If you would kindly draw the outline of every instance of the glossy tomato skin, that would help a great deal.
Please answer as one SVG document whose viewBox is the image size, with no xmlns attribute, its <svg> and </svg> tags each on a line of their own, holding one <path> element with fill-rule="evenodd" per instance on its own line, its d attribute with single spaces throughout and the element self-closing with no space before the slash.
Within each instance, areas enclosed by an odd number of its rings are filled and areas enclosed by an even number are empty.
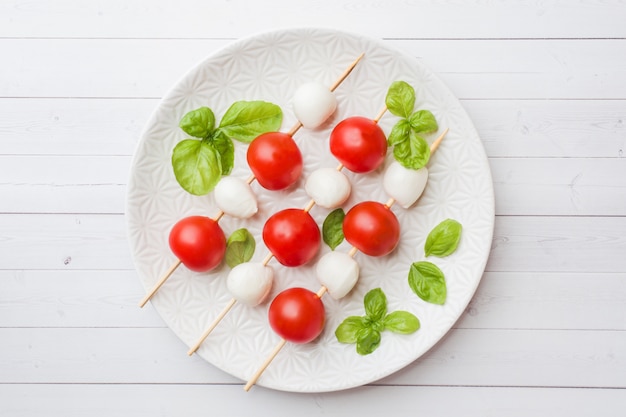
<svg viewBox="0 0 626 417">
<path fill-rule="evenodd" d="M 291 136 L 285 133 L 279 132 L 268 132 L 257 137 L 250 144 L 247 151 L 247 160 L 251 170 L 261 186 L 269 190 L 279 190 L 286 189 L 297 181 L 301 175 L 303 162 L 301 153 L 297 145 Z"/>
<path fill-rule="evenodd" d="M 265 245 L 281 264 L 290 267 L 295 267 L 303 265 L 310 261 L 318 252 L 321 242 L 321 237 L 319 229 L 315 221 L 307 211 L 293 208 L 280 211 L 271 216 L 266 222 L 263 229 L 262 235 Z"/>
<path fill-rule="evenodd" d="M 377 123 L 370 119 L 356 116 L 345 119 L 335 126 L 330 136 L 330 151 L 346 168 L 355 173 L 365 173 L 373 171 L 381 165 L 385 158 L 387 150 L 387 140 L 383 131 Z"/>
<path fill-rule="evenodd" d="M 296 287 L 285 290 L 277 295 L 272 302 L 269 308 L 268 316 L 270 325 L 274 331 L 284 339 L 290 342 L 300 344 L 307 343 L 317 338 L 322 331 L 325 323 L 325 311 L 323 303 L 319 297 L 315 293 L 303 288 Z"/>
<path fill-rule="evenodd" d="M 371 256 L 382 256 L 386 255 L 394 250 L 399 242 L 400 232 L 400 226 L 397 218 L 390 208 L 378 202 L 370 201 L 365 201 L 356 205 L 349 210 L 344 219 L 343 228 L 345 239 L 351 244 L 365 254 Z"/>
<path fill-rule="evenodd" d="M 189 269 L 198 272 L 204 272 L 209 271 L 219 265 L 223 258 L 226 250 L 226 239 L 223 231 L 216 221 L 204 216 L 191 216 L 182 219 L 175 224 L 171 230 L 169 236 L 169 244 L 172 251 L 181 262 Z"/>
</svg>

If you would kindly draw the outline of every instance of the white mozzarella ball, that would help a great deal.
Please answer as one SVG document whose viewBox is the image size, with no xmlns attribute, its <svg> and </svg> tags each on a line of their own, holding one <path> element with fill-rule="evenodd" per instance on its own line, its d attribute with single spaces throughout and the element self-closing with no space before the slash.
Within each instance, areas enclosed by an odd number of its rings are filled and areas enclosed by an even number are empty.
<svg viewBox="0 0 626 417">
<path fill-rule="evenodd" d="M 316 266 L 316 275 L 321 284 L 326 287 L 330 296 L 335 299 L 340 299 L 349 293 L 355 285 L 359 276 L 359 267 L 357 262 L 352 257 L 345 253 L 339 252 L 329 252 L 320 258 Z"/>
<path fill-rule="evenodd" d="M 383 186 L 386 192 L 390 197 L 394 198 L 399 205 L 404 208 L 408 208 L 417 201 L 422 194 L 428 181 L 428 169 L 425 167 L 415 170 L 406 168 L 394 160 L 386 169 L 383 180 Z"/>
<path fill-rule="evenodd" d="M 246 262 L 238 265 L 233 268 L 228 275 L 227 280 L 227 287 L 233 297 L 240 302 L 250 306 L 255 306 L 263 302 L 270 292 L 272 287 L 274 274 L 272 268 L 257 262 Z"/>
<path fill-rule="evenodd" d="M 332 209 L 341 206 L 348 198 L 351 191 L 351 186 L 347 177 L 342 173 L 332 168 L 321 168 L 310 174 L 305 183 L 305 191 L 315 202 L 319 206 Z"/>
<path fill-rule="evenodd" d="M 221 179 L 214 190 L 214 195 L 217 206 L 225 213 L 231 216 L 245 219 L 250 217 L 257 213 L 258 207 L 255 195 L 248 183 L 240 178 L 227 176 Z"/>
<path fill-rule="evenodd" d="M 302 85 L 295 93 L 293 99 L 293 109 L 296 116 L 305 128 L 315 128 L 319 126 L 331 116 L 337 107 L 337 102 L 333 93 L 325 86 L 315 82 L 311 82 Z"/>
</svg>

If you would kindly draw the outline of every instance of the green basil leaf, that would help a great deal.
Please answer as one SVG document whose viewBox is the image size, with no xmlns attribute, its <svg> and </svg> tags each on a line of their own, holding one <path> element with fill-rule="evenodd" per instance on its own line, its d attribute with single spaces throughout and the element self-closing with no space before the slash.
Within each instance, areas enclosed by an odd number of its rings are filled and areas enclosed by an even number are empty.
<svg viewBox="0 0 626 417">
<path fill-rule="evenodd" d="M 253 236 L 247 229 L 241 228 L 232 233 L 227 240 L 227 246 L 225 256 L 225 260 L 228 266 L 232 268 L 242 263 L 247 262 L 251 259 L 255 251 L 256 244 Z"/>
<path fill-rule="evenodd" d="M 384 319 L 384 328 L 395 333 L 402 334 L 410 334 L 416 332 L 420 327 L 420 322 L 418 318 L 410 312 L 404 311 L 396 311 L 387 315 Z"/>
<path fill-rule="evenodd" d="M 415 91 L 409 84 L 403 81 L 396 81 L 391 84 L 386 96 L 385 103 L 390 112 L 395 115 L 400 117 L 407 118 L 410 116 L 413 111 L 415 100 Z"/>
<path fill-rule="evenodd" d="M 249 143 L 259 135 L 271 131 L 276 131 L 280 128 L 282 121 L 282 111 L 280 107 L 272 103 L 261 101 L 239 101 L 232 104 L 222 118 L 218 130 L 229 138 L 245 143 Z"/>
<path fill-rule="evenodd" d="M 410 138 L 409 137 L 411 127 L 409 121 L 406 119 L 400 119 L 393 127 L 387 139 L 388 146 L 394 146 L 406 141 Z"/>
<path fill-rule="evenodd" d="M 424 139 L 412 130 L 409 132 L 409 139 L 394 146 L 393 153 L 396 160 L 402 165 L 407 168 L 416 170 L 422 168 L 428 163 L 430 156 L 430 149 L 428 144 L 425 139 Z"/>
<path fill-rule="evenodd" d="M 215 127 L 215 116 L 211 109 L 207 107 L 201 107 L 185 114 L 179 123 L 179 127 L 184 131 L 191 136 L 203 139 L 204 138 L 208 137 Z"/>
<path fill-rule="evenodd" d="M 369 291 L 365 296 L 364 300 L 365 310 L 367 318 L 373 322 L 378 321 L 383 319 L 387 313 L 387 303 L 386 296 L 380 288 L 376 288 Z"/>
<path fill-rule="evenodd" d="M 343 321 L 337 328 L 335 332 L 335 336 L 340 343 L 345 343 L 347 344 L 356 343 L 358 339 L 358 334 L 367 326 L 364 318 L 359 316 L 350 316 Z"/>
<path fill-rule="evenodd" d="M 222 171 L 221 174 L 225 176 L 230 174 L 234 166 L 235 152 L 234 145 L 231 139 L 224 135 L 218 133 L 213 137 L 212 143 L 215 148 L 218 152 L 220 156 L 221 167 Z"/>
<path fill-rule="evenodd" d="M 342 227 L 345 216 L 345 211 L 341 208 L 337 208 L 330 213 L 323 222 L 322 233 L 323 241 L 333 250 L 343 242 L 344 238 L 343 228 Z"/>
<path fill-rule="evenodd" d="M 358 333 L 358 339 L 356 342 L 356 349 L 358 354 L 362 355 L 366 355 L 370 354 L 376 350 L 379 346 L 381 342 L 381 333 L 373 328 L 367 327 Z"/>
<path fill-rule="evenodd" d="M 204 195 L 208 193 L 216 186 L 220 179 L 222 171 L 219 152 L 208 141 L 202 140 L 187 139 L 178 143 L 173 151 L 172 158 L 172 165 L 176 179 L 183 189 L 194 195 Z"/>
<path fill-rule="evenodd" d="M 411 114 L 408 120 L 413 130 L 418 133 L 430 133 L 438 130 L 438 124 L 433 114 L 428 110 L 420 110 L 412 114 Z"/>
<path fill-rule="evenodd" d="M 426 257 L 427 256 L 435 255 L 433 256 L 444 257 L 450 255 L 456 250 L 461 237 L 462 225 L 454 219 L 446 219 L 433 228 L 427 237 L 424 248 Z"/>
<path fill-rule="evenodd" d="M 408 279 L 409 285 L 415 294 L 423 300 L 430 303 L 441 305 L 445 303 L 447 292 L 446 284 L 444 274 L 435 264 L 425 261 L 413 263 L 410 268 Z"/>
</svg>

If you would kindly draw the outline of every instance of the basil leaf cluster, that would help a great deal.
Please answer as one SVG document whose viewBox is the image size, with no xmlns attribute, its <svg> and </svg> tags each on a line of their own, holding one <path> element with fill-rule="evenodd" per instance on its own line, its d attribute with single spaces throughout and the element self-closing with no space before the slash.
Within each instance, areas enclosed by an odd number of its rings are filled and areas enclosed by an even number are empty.
<svg viewBox="0 0 626 417">
<path fill-rule="evenodd" d="M 231 105 L 222 118 L 220 124 L 216 127 L 216 119 L 212 110 L 207 107 L 201 107 L 185 114 L 179 123 L 179 127 L 187 134 L 195 139 L 186 139 L 179 142 L 174 148 L 171 160 L 176 180 L 188 192 L 195 195 L 204 195 L 212 191 L 223 175 L 229 175 L 234 166 L 235 150 L 233 140 L 248 144 L 260 134 L 278 130 L 282 123 L 282 111 L 280 107 L 272 103 L 261 101 L 237 101 Z"/>
<path fill-rule="evenodd" d="M 425 261 L 415 262 L 410 266 L 408 277 L 408 282 L 411 289 L 418 297 L 427 302 L 440 305 L 445 303 L 447 295 L 447 286 L 444 274 L 438 266 L 431 262 Z M 427 237 L 424 247 L 424 251 L 426 256 L 446 257 L 455 252 L 460 241 L 462 230 L 462 225 L 457 221 L 453 219 L 446 219 L 434 227 Z"/>
<path fill-rule="evenodd" d="M 393 127 L 388 137 L 388 145 L 393 147 L 394 158 L 402 165 L 407 168 L 416 170 L 422 168 L 428 163 L 430 156 L 430 148 L 427 142 L 421 135 L 438 131 L 438 124 L 433 114 L 428 110 L 413 111 L 416 98 L 414 88 L 404 81 L 395 81 L 391 85 L 387 93 L 385 101 L 387 107 L 391 113 L 401 118 Z"/>
<path fill-rule="evenodd" d="M 386 330 L 396 333 L 405 335 L 413 333 L 420 328 L 420 321 L 416 316 L 409 312 L 401 310 L 387 313 L 387 301 L 386 296 L 380 287 L 369 291 L 364 298 L 365 316 L 351 316 L 345 319 L 337 328 L 335 332 L 335 336 L 340 343 L 351 344 L 356 344 L 356 350 L 359 355 L 368 355 L 375 351 L 380 345 L 382 338 L 381 333 Z"/>
</svg>

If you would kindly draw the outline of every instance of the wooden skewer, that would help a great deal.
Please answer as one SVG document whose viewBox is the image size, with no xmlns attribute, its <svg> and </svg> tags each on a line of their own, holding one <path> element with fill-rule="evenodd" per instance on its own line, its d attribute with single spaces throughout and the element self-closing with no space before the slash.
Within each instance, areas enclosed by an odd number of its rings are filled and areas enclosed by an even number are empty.
<svg viewBox="0 0 626 417">
<path fill-rule="evenodd" d="M 389 209 L 396 201 L 394 198 L 391 198 L 383 205 Z"/>
<path fill-rule="evenodd" d="M 330 88 L 331 93 L 332 92 L 343 82 L 356 66 L 360 60 L 364 57 L 365 53 L 361 53 L 349 66 L 344 72 L 335 82 Z"/>
<path fill-rule="evenodd" d="M 441 134 L 439 137 L 437 137 L 430 147 L 430 151 L 431 155 L 435 153 L 444 138 L 449 131 L 449 128 L 446 128 Z"/>
<path fill-rule="evenodd" d="M 321 287 L 316 294 L 318 298 L 321 298 L 327 291 L 328 290 L 326 286 L 322 285 Z"/>
<path fill-rule="evenodd" d="M 387 110 L 386 104 L 381 110 L 379 113 L 373 120 L 377 124 L 386 112 Z"/>
<path fill-rule="evenodd" d="M 261 366 L 255 373 L 247 382 L 244 387 L 244 391 L 249 391 L 270 364 L 286 344 L 288 342 L 282 338 L 277 344 Z M 322 286 L 316 294 L 317 297 L 320 298 L 324 295 L 327 290 L 326 286 Z"/>
<path fill-rule="evenodd" d="M 232 308 L 236 303 L 236 299 L 232 298 L 230 301 L 213 321 L 201 336 L 195 345 L 191 347 L 187 353 L 190 357 L 194 353 L 217 326 L 226 315 Z M 266 266 L 274 256 L 273 253 L 269 252 L 262 262 L 262 266 Z"/>
<path fill-rule="evenodd" d="M 271 353 L 266 359 L 265 361 L 261 366 L 249 380 L 244 387 L 244 391 L 249 391 L 251 387 L 255 384 L 258 379 L 285 345 L 287 340 L 281 339 L 279 343 L 275 346 Z"/>
<path fill-rule="evenodd" d="M 315 205 L 316 204 L 314 199 L 311 199 L 308 204 L 307 204 L 303 210 L 304 212 L 308 213 Z"/>
<path fill-rule="evenodd" d="M 181 261 L 177 259 L 177 260 L 166 272 L 162 277 L 155 285 L 149 293 L 140 301 L 139 306 L 143 308 L 145 305 L 158 290 L 165 282 L 171 275 L 181 263 Z"/>
<path fill-rule="evenodd" d="M 230 301 L 213 321 L 201 336 L 195 345 L 191 347 L 187 353 L 190 357 L 197 350 L 204 341 L 217 326 L 226 315 L 232 308 L 236 304 L 236 299 L 232 298 Z M 271 252 L 263 259 L 262 264 L 264 266 L 266 266 L 274 256 Z"/>
<path fill-rule="evenodd" d="M 232 298 L 228 304 L 224 308 L 202 335 L 199 339 L 194 346 L 193 345 L 187 353 L 190 357 L 201 345 L 204 341 L 215 328 L 232 308 L 236 304 L 236 299 Z"/>
<path fill-rule="evenodd" d="M 303 126 L 301 122 L 299 120 L 287 133 L 287 135 L 292 136 L 294 136 L 297 131 Z"/>
</svg>

